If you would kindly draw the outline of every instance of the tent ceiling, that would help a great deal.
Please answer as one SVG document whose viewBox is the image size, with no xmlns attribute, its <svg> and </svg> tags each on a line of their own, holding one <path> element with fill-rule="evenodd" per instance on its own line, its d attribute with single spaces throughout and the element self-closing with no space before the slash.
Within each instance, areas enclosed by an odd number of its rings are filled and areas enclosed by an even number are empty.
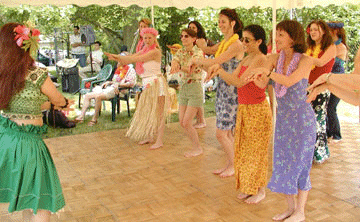
<svg viewBox="0 0 360 222">
<path fill-rule="evenodd" d="M 252 0 L 248 1 L 234 0 L 166 0 L 15 0 L 17 1 L 9 0 L 0 0 L 0 5 L 11 6 L 17 6 L 21 4 L 40 5 L 44 5 L 49 4 L 53 5 L 62 6 L 71 4 L 75 4 L 81 6 L 85 6 L 95 4 L 105 6 L 116 4 L 123 6 L 129 6 L 135 4 L 142 7 L 148 7 L 152 5 L 156 5 L 162 7 L 175 7 L 181 9 L 183 9 L 191 6 L 197 8 L 203 8 L 209 6 L 215 8 L 226 7 L 235 8 L 241 6 L 247 8 L 254 6 L 267 7 L 273 7 L 273 0 Z M 276 0 L 277 8 L 283 7 L 284 8 L 295 8 L 307 6 L 308 7 L 312 7 L 317 5 L 342 4 L 346 3 L 359 4 L 359 0 L 347 0 L 343 1 L 339 0 Z"/>
</svg>

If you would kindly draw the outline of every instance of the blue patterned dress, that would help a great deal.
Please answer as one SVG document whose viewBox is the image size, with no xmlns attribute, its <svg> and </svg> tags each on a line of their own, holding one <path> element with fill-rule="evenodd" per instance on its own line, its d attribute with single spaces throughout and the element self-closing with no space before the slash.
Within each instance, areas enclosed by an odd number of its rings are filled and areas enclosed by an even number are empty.
<svg viewBox="0 0 360 222">
<path fill-rule="evenodd" d="M 228 85 L 223 79 L 219 78 L 218 84 L 216 90 L 216 99 L 215 103 L 216 119 L 216 128 L 223 130 L 232 130 L 235 126 L 236 120 L 236 116 L 238 104 L 237 88 L 234 86 Z M 231 74 L 236 69 L 239 64 L 239 60 L 233 58 L 227 62 L 222 64 L 222 68 L 227 72 Z"/>
<path fill-rule="evenodd" d="M 314 150 L 314 146 L 316 139 L 316 121 L 315 116 L 310 104 L 305 102 L 306 98 L 306 89 L 308 85 L 308 80 L 304 79 L 287 89 L 286 93 L 283 97 L 277 98 L 278 107 L 277 107 L 273 162 L 273 170 L 271 179 L 268 185 L 269 189 L 274 192 L 283 193 L 289 195 L 297 194 L 299 189 L 306 191 L 311 189 L 310 176 L 310 172 L 312 164 Z"/>
</svg>

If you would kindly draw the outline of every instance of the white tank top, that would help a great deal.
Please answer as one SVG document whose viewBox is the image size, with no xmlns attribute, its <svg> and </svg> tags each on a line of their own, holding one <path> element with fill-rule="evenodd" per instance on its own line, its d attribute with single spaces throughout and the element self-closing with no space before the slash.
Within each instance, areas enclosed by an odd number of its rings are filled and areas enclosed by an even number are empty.
<svg viewBox="0 0 360 222">
<path fill-rule="evenodd" d="M 161 63 L 153 60 L 146 62 L 143 64 L 144 72 L 141 76 L 143 78 L 154 76 L 161 75 Z"/>
</svg>

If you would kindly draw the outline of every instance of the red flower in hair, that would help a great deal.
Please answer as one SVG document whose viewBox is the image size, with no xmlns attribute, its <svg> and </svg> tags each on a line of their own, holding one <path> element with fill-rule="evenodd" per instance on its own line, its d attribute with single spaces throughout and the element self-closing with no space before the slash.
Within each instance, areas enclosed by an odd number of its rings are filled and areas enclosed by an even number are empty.
<svg viewBox="0 0 360 222">
<path fill-rule="evenodd" d="M 40 31 L 37 29 L 33 28 L 33 27 L 30 22 L 29 22 L 24 25 L 18 25 L 18 26 L 14 28 L 14 32 L 15 36 L 14 40 L 15 40 L 17 45 L 26 51 L 29 50 L 31 55 L 37 54 L 36 53 L 36 52 L 39 46 L 39 39 Z"/>
<path fill-rule="evenodd" d="M 308 35 L 309 33 L 310 35 L 310 27 L 308 27 L 306 31 Z"/>
<path fill-rule="evenodd" d="M 32 36 L 39 36 L 40 35 L 40 31 L 37 29 L 33 29 L 32 32 Z"/>
</svg>

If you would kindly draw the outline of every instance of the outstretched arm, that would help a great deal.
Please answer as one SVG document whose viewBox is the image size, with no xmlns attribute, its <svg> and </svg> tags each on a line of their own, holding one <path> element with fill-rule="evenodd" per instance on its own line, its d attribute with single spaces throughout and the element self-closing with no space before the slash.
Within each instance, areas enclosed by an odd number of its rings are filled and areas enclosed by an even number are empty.
<svg viewBox="0 0 360 222">
<path fill-rule="evenodd" d="M 255 57 L 253 62 L 240 77 L 238 75 L 240 72 L 242 66 L 240 65 L 237 67 L 235 71 L 231 74 L 227 73 L 225 70 L 221 69 L 218 70 L 218 75 L 226 82 L 231 85 L 233 85 L 239 88 L 251 82 L 248 77 L 251 75 L 253 69 L 261 67 L 263 67 L 266 61 L 265 56 L 261 55 L 256 57 Z M 267 85 L 266 84 L 264 85 L 257 85 L 262 88 L 263 88 Z M 259 84 L 259 80 L 257 83 Z"/>
<path fill-rule="evenodd" d="M 196 41 L 196 45 L 206 54 L 210 55 L 214 55 L 218 49 L 220 43 L 218 43 L 212 46 L 207 46 L 206 40 L 202 38 L 201 39 L 197 39 Z"/>
<path fill-rule="evenodd" d="M 202 65 L 206 67 L 209 67 L 215 64 L 221 64 L 226 62 L 230 60 L 234 57 L 238 55 L 241 51 L 245 51 L 244 50 L 240 41 L 236 41 L 223 53 L 219 56 L 213 59 L 208 59 L 204 58 L 198 59 L 194 59 L 192 62 L 193 64 Z"/>
<path fill-rule="evenodd" d="M 336 54 L 336 47 L 333 43 L 328 49 L 326 49 L 325 53 L 319 58 L 313 58 L 312 56 L 313 63 L 315 66 L 320 67 L 321 67 L 327 64 L 331 59 L 335 58 Z"/>
<path fill-rule="evenodd" d="M 346 88 L 342 87 L 341 87 L 327 83 L 320 85 L 312 89 L 308 96 L 307 102 L 310 102 L 316 99 L 317 95 L 326 90 L 327 88 L 332 93 L 341 99 L 348 103 L 358 106 L 360 105 L 360 97 L 359 90 L 350 90 Z"/>
<path fill-rule="evenodd" d="M 287 87 L 289 87 L 295 84 L 304 78 L 308 78 L 309 75 L 311 70 L 312 64 L 312 60 L 310 57 L 306 56 L 303 55 L 298 65 L 297 69 L 288 76 L 274 72 L 271 72 L 267 74 L 267 76 L 276 82 Z"/>
<path fill-rule="evenodd" d="M 157 60 L 161 58 L 161 51 L 157 49 L 155 49 L 141 55 L 139 54 L 131 56 L 123 56 L 112 54 L 105 52 L 104 54 L 109 57 L 108 58 L 109 60 L 113 60 L 118 62 L 123 65 L 132 63 L 141 62 L 145 62 L 153 60 Z"/>
</svg>

